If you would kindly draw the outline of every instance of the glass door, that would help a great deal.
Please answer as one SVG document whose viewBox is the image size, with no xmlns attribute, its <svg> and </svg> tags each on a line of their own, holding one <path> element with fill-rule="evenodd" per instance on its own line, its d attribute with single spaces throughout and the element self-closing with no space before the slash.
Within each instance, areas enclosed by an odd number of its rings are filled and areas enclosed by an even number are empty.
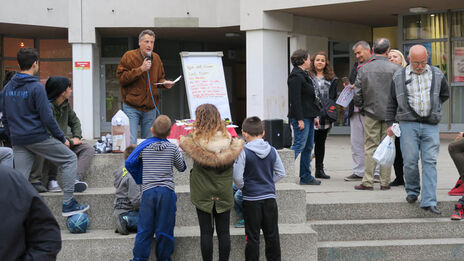
<svg viewBox="0 0 464 261">
<path fill-rule="evenodd" d="M 118 110 L 122 109 L 122 101 L 120 89 L 120 85 L 116 77 L 116 70 L 119 63 L 119 59 L 106 59 L 102 61 L 100 71 L 101 79 L 100 79 L 102 88 L 101 89 L 101 132 L 103 133 L 107 132 L 111 132 L 111 120 Z"/>
</svg>

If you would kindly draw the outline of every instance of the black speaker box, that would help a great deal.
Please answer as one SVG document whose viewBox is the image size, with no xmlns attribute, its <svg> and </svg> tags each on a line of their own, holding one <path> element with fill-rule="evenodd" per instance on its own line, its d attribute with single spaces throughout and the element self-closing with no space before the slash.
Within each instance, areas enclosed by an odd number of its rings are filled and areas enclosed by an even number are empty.
<svg viewBox="0 0 464 261">
<path fill-rule="evenodd" d="M 276 148 L 277 149 L 282 149 L 283 147 L 283 120 L 281 119 L 271 119 L 269 120 L 264 120 L 265 130 L 265 135 L 264 139 L 269 142 L 269 144 Z"/>
</svg>

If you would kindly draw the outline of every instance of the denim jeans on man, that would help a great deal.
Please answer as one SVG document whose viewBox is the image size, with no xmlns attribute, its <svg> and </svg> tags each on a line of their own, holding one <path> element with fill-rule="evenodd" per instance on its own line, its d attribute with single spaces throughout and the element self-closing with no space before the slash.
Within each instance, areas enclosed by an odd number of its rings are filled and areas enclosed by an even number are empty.
<svg viewBox="0 0 464 261">
<path fill-rule="evenodd" d="M 419 122 L 399 121 L 401 133 L 401 137 L 400 141 L 403 158 L 405 188 L 408 195 L 419 195 L 421 190 L 419 169 L 418 165 L 419 157 L 420 154 L 422 169 L 422 193 L 420 207 L 436 206 L 437 202 L 436 195 L 437 173 L 436 167 L 440 144 L 439 135 L 439 129 L 438 124 L 434 125 Z"/>
<path fill-rule="evenodd" d="M 133 261 L 148 260 L 150 255 L 153 237 L 156 233 L 156 260 L 161 261 L 171 261 L 171 255 L 174 250 L 174 232 L 176 209 L 176 205 L 177 197 L 174 191 L 166 187 L 154 187 L 143 192 L 140 207 L 138 219 L 138 231 L 136 237 L 133 251 L 134 257 Z"/>
<path fill-rule="evenodd" d="M 141 138 L 144 139 L 150 138 L 152 136 L 150 128 L 152 127 L 153 123 L 157 116 L 156 113 L 156 108 L 146 112 L 141 111 L 131 106 L 124 103 L 123 108 L 124 113 L 128 116 L 129 120 L 130 128 L 130 144 L 137 144 L 138 128 L 140 123 L 141 127 Z"/>
<path fill-rule="evenodd" d="M 297 120 L 292 118 L 290 121 L 292 125 L 294 136 L 294 142 L 291 148 L 295 153 L 295 160 L 301 152 L 300 165 L 300 170 L 299 174 L 300 178 L 300 182 L 305 182 L 303 183 L 311 182 L 314 178 L 311 174 L 310 166 L 311 158 L 311 153 L 313 148 L 314 140 L 314 118 L 304 118 L 304 129 L 302 130 L 299 129 Z"/>
</svg>

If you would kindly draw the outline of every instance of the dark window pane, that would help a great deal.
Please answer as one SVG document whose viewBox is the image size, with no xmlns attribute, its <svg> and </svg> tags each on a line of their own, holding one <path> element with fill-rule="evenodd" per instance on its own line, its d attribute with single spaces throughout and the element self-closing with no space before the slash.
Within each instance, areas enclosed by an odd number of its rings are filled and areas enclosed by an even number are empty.
<svg viewBox="0 0 464 261">
<path fill-rule="evenodd" d="M 102 57 L 122 57 L 122 56 L 128 49 L 128 38 L 102 38 Z"/>
</svg>

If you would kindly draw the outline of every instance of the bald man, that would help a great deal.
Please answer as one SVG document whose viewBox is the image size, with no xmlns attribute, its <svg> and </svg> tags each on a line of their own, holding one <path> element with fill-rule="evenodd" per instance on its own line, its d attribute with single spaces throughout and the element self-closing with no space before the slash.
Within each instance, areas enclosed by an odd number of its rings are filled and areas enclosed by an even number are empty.
<svg viewBox="0 0 464 261">
<path fill-rule="evenodd" d="M 401 133 L 401 147 L 404 164 L 405 187 L 407 194 L 406 201 L 413 204 L 421 193 L 420 176 L 418 165 L 419 155 L 421 155 L 422 173 L 422 191 L 420 207 L 435 214 L 442 214 L 437 208 L 436 192 L 437 174 L 436 166 L 440 143 L 439 136 L 439 123 L 441 119 L 442 104 L 449 98 L 449 89 L 446 78 L 438 68 L 429 66 L 427 62 L 428 55 L 426 49 L 421 45 L 414 45 L 410 50 L 408 58 L 410 64 L 401 70 L 396 72 L 394 76 L 386 116 L 386 120 L 389 126 L 386 134 L 393 136 L 391 125 L 395 122 L 399 122 Z"/>
</svg>

